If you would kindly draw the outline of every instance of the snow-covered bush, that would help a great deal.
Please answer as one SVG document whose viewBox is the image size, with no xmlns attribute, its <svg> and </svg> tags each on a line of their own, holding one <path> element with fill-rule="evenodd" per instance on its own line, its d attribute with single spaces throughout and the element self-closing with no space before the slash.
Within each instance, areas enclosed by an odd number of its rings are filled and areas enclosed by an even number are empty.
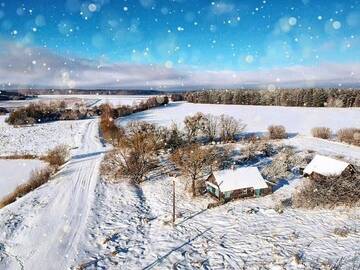
<svg viewBox="0 0 360 270">
<path fill-rule="evenodd" d="M 332 134 L 332 132 L 330 128 L 324 127 L 316 127 L 311 130 L 311 131 L 312 136 L 315 137 L 325 139 L 330 139 Z"/>
<path fill-rule="evenodd" d="M 241 156 L 244 161 L 253 159 L 258 156 L 265 156 L 269 157 L 275 153 L 275 150 L 272 144 L 271 144 L 265 140 L 253 140 L 248 143 L 241 151 Z"/>
<path fill-rule="evenodd" d="M 294 168 L 298 167 L 298 168 L 306 166 L 307 162 L 301 155 L 297 155 L 291 147 L 283 147 L 274 157 L 271 163 L 262 169 L 262 174 L 269 180 L 275 183 L 282 179 L 290 178 L 292 176 Z"/>
<path fill-rule="evenodd" d="M 285 127 L 281 125 L 272 125 L 268 127 L 269 137 L 271 139 L 283 139 L 287 136 Z"/>
<path fill-rule="evenodd" d="M 360 146 L 360 129 L 356 128 L 343 128 L 345 129 L 341 129 L 337 132 L 337 136 L 339 140 L 343 142 Z"/>
<path fill-rule="evenodd" d="M 49 181 L 49 180 L 54 170 L 49 166 L 42 169 L 37 170 L 32 173 L 29 181 L 25 183 L 20 185 L 11 193 L 3 198 L 0 202 L 0 209 L 11 203 L 15 202 L 18 198 L 22 197 L 33 190 Z"/>
</svg>

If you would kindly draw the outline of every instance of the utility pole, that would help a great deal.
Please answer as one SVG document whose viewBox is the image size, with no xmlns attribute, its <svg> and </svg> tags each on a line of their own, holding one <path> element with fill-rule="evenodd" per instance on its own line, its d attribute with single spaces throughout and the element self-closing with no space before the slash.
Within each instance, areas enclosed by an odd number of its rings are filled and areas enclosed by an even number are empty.
<svg viewBox="0 0 360 270">
<path fill-rule="evenodd" d="M 173 223 L 173 227 L 175 224 L 175 180 L 173 180 L 173 217 L 172 221 Z"/>
</svg>

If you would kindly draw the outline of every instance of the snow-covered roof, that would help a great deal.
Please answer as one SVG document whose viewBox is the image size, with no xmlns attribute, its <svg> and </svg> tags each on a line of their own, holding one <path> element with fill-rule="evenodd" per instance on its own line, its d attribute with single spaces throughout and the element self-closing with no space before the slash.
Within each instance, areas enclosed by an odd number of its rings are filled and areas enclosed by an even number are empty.
<svg viewBox="0 0 360 270">
<path fill-rule="evenodd" d="M 230 191 L 247 188 L 261 189 L 268 188 L 266 183 L 259 171 L 257 167 L 244 167 L 244 168 L 224 170 L 213 172 L 214 177 L 217 184 L 222 192 Z"/>
<path fill-rule="evenodd" d="M 304 171 L 305 174 L 309 174 L 309 175 L 313 172 L 320 174 L 324 176 L 338 176 L 342 174 L 342 173 L 350 164 L 346 162 L 338 160 L 328 157 L 320 155 L 316 155 L 313 159 L 307 166 Z"/>
</svg>

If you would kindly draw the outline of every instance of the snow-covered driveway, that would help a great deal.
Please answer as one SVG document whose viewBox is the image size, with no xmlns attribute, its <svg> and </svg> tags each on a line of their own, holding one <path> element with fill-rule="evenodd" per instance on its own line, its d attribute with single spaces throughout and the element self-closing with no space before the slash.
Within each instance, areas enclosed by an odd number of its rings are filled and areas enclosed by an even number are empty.
<svg viewBox="0 0 360 270">
<path fill-rule="evenodd" d="M 98 122 L 96 119 L 89 122 L 80 148 L 73 152 L 72 158 L 66 166 L 48 183 L 9 206 L 0 211 L 0 269 L 66 269 L 73 265 L 74 259 L 78 253 L 77 249 L 80 237 L 84 233 L 88 216 L 94 196 L 94 192 L 99 175 L 99 168 L 104 148 L 98 139 Z"/>
</svg>

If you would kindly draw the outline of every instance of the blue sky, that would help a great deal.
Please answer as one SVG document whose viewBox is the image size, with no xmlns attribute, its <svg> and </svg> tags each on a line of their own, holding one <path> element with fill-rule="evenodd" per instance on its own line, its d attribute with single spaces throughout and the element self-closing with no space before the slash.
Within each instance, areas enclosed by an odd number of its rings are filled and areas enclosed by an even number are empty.
<svg viewBox="0 0 360 270">
<path fill-rule="evenodd" d="M 252 84 L 279 83 L 283 78 L 269 78 L 269 82 L 257 81 L 250 72 L 268 72 L 295 69 L 302 74 L 327 65 L 336 65 L 336 72 L 342 69 L 337 65 L 345 65 L 344 69 L 350 77 L 351 83 L 357 83 L 357 65 L 360 61 L 360 2 L 356 0 L 339 0 L 335 1 L 313 0 L 241 0 L 198 1 L 186 0 L 95 0 L 90 1 L 74 0 L 64 0 L 48 1 L 43 0 L 9 1 L 0 0 L 0 39 L 2 43 L 3 51 L 11 50 L 14 55 L 30 54 L 29 67 L 24 63 L 25 72 L 28 78 L 31 71 L 41 72 L 30 65 L 38 65 L 36 57 L 46 62 L 44 54 L 57 63 L 50 71 L 52 76 L 63 77 L 64 72 L 68 73 L 68 79 L 78 85 L 81 69 L 102 65 L 111 65 L 111 73 L 108 80 L 103 80 L 105 86 L 125 85 L 118 65 L 156 69 L 159 75 L 173 71 L 172 77 L 178 76 L 178 81 L 170 83 L 172 87 L 182 86 L 188 82 L 189 72 L 207 80 L 204 85 L 212 85 L 204 74 L 214 71 L 219 78 L 226 72 L 234 72 L 227 79 L 227 84 L 231 85 L 231 78 L 243 77 L 243 81 L 234 79 L 234 86 L 240 84 L 249 77 Z M 9 61 L 16 61 L 13 56 L 0 62 L 5 72 L 14 69 Z M 58 79 L 47 82 L 41 78 L 41 85 L 59 85 Z M 2 84 L 17 84 L 8 77 L 0 77 Z M 150 79 L 145 77 L 142 85 L 154 87 L 164 85 L 148 83 Z M 66 63 L 70 61 L 81 63 L 70 68 Z M 319 77 L 323 82 L 327 78 L 333 82 L 337 77 Z M 22 80 L 26 85 L 37 85 L 34 81 Z M 309 71 L 301 71 L 300 66 Z M 13 46 L 20 50 L 15 52 Z M 101 87 L 101 81 L 96 84 Z"/>
</svg>

